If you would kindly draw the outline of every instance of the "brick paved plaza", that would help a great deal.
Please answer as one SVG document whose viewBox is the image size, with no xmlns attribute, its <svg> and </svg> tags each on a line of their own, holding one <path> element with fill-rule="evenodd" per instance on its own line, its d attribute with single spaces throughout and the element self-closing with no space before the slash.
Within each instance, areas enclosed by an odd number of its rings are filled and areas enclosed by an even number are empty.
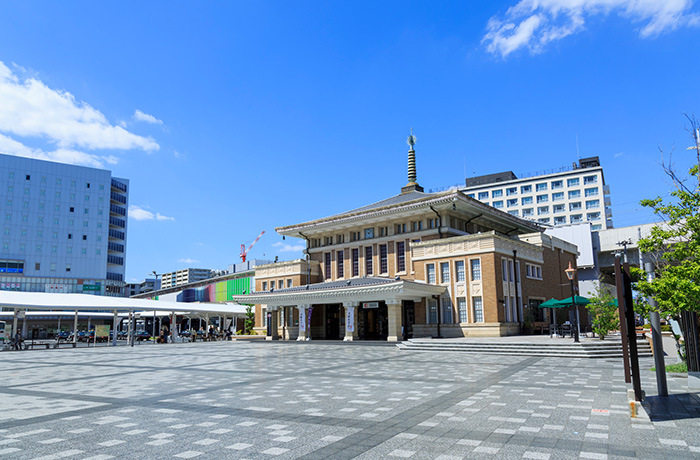
<svg viewBox="0 0 700 460">
<path fill-rule="evenodd" d="M 657 396 L 651 358 L 642 360 L 644 385 L 653 409 L 651 419 L 630 419 L 621 363 L 613 360 L 576 360 L 431 352 L 400 352 L 395 347 L 352 344 L 220 342 L 0 353 L 0 459 L 219 458 L 253 459 L 400 458 L 429 459 L 494 458 L 562 459 L 569 458 L 700 458 L 700 395 L 688 394 L 685 379 L 669 378 L 670 398 L 663 402 Z"/>
</svg>

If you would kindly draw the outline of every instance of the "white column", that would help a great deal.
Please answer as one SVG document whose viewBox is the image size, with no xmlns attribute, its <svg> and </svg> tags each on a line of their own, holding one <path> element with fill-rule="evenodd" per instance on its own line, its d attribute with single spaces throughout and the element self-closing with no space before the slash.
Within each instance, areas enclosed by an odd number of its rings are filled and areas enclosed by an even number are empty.
<svg viewBox="0 0 700 460">
<path fill-rule="evenodd" d="M 400 301 L 394 300 L 387 300 L 388 328 L 388 332 L 387 341 L 392 342 L 396 342 L 403 339 L 401 331 L 402 329 L 402 314 Z M 442 307 L 438 303 L 438 308 Z"/>
<path fill-rule="evenodd" d="M 117 346 L 117 331 L 118 319 L 118 315 L 116 310 L 114 310 L 113 315 L 112 336 L 112 346 Z"/>
<path fill-rule="evenodd" d="M 74 318 L 73 335 L 73 342 L 74 344 L 77 343 L 77 339 L 78 317 L 78 312 L 76 309 Z"/>
<path fill-rule="evenodd" d="M 357 324 L 357 314 L 358 312 L 357 307 L 354 303 L 346 302 L 343 305 L 345 309 L 345 332 L 344 341 L 353 341 L 358 339 Z"/>
<path fill-rule="evenodd" d="M 14 310 L 13 321 L 12 334 L 12 338 L 14 338 L 15 337 L 18 330 L 18 310 L 16 307 Z"/>
</svg>

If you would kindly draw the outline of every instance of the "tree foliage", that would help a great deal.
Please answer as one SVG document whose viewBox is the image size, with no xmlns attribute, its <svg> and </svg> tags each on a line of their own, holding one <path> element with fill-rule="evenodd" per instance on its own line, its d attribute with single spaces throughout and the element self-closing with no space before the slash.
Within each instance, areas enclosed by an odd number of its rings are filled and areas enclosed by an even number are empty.
<svg viewBox="0 0 700 460">
<path fill-rule="evenodd" d="M 252 305 L 251 307 L 250 305 L 246 307 L 246 317 L 244 322 L 245 334 L 251 334 L 252 331 L 254 326 L 254 322 L 255 314 L 252 310 Z"/>
<path fill-rule="evenodd" d="M 639 247 L 644 252 L 658 255 L 656 277 L 652 282 L 640 281 L 638 286 L 642 292 L 655 298 L 659 304 L 660 312 L 675 316 L 681 311 L 691 311 L 700 312 L 700 143 L 697 119 L 688 117 L 696 147 L 696 163 L 689 169 L 690 180 L 682 180 L 671 165 L 663 165 L 664 171 L 673 181 L 676 188 L 671 194 L 672 200 L 666 202 L 660 198 L 642 200 L 641 204 L 652 209 L 656 215 L 662 219 L 663 223 L 652 228 L 650 236 L 639 241 Z"/>
<path fill-rule="evenodd" d="M 601 341 L 611 331 L 619 329 L 619 315 L 618 308 L 614 303 L 614 298 L 612 294 L 605 289 L 601 289 L 599 284 L 595 293 L 589 293 L 589 303 L 587 307 L 592 319 L 592 331 L 599 335 Z"/>
</svg>

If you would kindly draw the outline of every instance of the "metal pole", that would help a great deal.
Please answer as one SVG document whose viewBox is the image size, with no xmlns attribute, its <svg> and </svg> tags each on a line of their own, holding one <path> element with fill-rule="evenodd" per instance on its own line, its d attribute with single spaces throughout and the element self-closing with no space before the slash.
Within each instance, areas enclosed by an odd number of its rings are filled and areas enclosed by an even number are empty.
<svg viewBox="0 0 700 460">
<path fill-rule="evenodd" d="M 615 255 L 615 280 L 616 284 L 618 305 L 619 323 L 623 355 L 623 359 L 625 378 L 625 383 L 631 383 L 631 376 L 628 345 L 627 330 L 625 316 L 624 288 L 623 283 L 621 263 L 620 259 L 620 255 L 619 253 Z"/>
<path fill-rule="evenodd" d="M 13 320 L 13 324 L 12 333 L 13 339 L 16 335 L 18 330 L 18 310 L 16 307 L 14 310 Z"/>
<path fill-rule="evenodd" d="M 628 331 L 628 336 L 630 356 L 630 362 L 632 374 L 632 380 L 636 401 L 643 401 L 641 386 L 641 381 L 639 369 L 639 365 L 635 324 L 634 309 L 629 264 L 625 262 L 623 273 L 625 309 Z"/>
<path fill-rule="evenodd" d="M 574 343 L 580 343 L 579 337 L 578 322 L 578 308 L 575 302 L 574 283 L 574 278 L 573 275 L 570 281 L 572 305 L 575 309 L 575 313 L 573 316 L 574 323 L 575 323 L 573 328 L 574 332 Z"/>
<path fill-rule="evenodd" d="M 652 310 L 650 314 L 651 330 L 655 364 L 655 370 L 657 382 L 657 388 L 659 396 L 668 396 L 667 382 L 665 373 L 665 364 L 662 339 L 660 327 L 660 316 L 658 312 L 658 303 L 651 295 L 648 300 Z M 645 263 L 645 269 L 647 273 L 647 280 L 650 284 L 655 276 L 652 262 Z"/>
<path fill-rule="evenodd" d="M 154 309 L 153 313 L 152 328 L 152 332 L 154 346 L 156 343 L 156 312 Z"/>
</svg>

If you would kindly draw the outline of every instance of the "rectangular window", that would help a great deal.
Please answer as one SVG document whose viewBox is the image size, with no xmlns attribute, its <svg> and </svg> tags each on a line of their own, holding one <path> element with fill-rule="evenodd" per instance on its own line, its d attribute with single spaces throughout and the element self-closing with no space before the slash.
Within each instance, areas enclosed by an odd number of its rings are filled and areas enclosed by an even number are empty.
<svg viewBox="0 0 700 460">
<path fill-rule="evenodd" d="M 503 190 L 495 190 L 493 191 L 492 192 L 492 198 L 496 198 L 504 196 L 503 195 Z"/>
<path fill-rule="evenodd" d="M 465 266 L 464 261 L 456 261 L 455 263 L 456 281 L 459 282 L 464 282 L 465 280 Z"/>
<path fill-rule="evenodd" d="M 564 216 L 558 216 L 554 218 L 554 224 L 557 225 L 561 225 L 566 224 L 566 217 Z"/>
<path fill-rule="evenodd" d="M 459 322 L 462 323 L 467 323 L 468 321 L 467 307 L 466 302 L 466 298 L 462 297 L 458 297 L 460 298 L 457 298 L 457 303 L 459 318 Z"/>
<path fill-rule="evenodd" d="M 540 218 L 536 220 L 538 221 L 536 222 L 544 224 L 549 224 L 550 222 L 550 218 Z"/>
<path fill-rule="evenodd" d="M 287 279 L 287 288 L 291 288 L 293 285 L 293 280 L 291 279 Z"/>
<path fill-rule="evenodd" d="M 536 192 L 545 191 L 548 189 L 548 184 L 546 183 L 539 183 L 537 184 L 536 185 Z"/>
<path fill-rule="evenodd" d="M 510 215 L 518 217 L 519 215 L 519 211 L 517 210 L 512 210 L 507 212 L 509 213 L 507 214 L 511 214 Z"/>
<path fill-rule="evenodd" d="M 479 192 L 478 195 L 478 199 L 481 200 L 485 200 L 489 198 L 489 193 L 488 191 L 486 192 Z"/>
<path fill-rule="evenodd" d="M 324 253 L 324 259 L 325 279 L 328 279 L 327 280 L 332 278 L 331 271 L 331 253 Z"/>
<path fill-rule="evenodd" d="M 506 194 L 507 196 L 516 195 L 517 193 L 517 187 L 511 187 L 506 189 Z"/>
<path fill-rule="evenodd" d="M 494 201 L 492 204 L 493 207 L 499 209 L 503 208 L 503 201 L 501 200 L 497 200 L 499 201 Z"/>
<path fill-rule="evenodd" d="M 538 195 L 537 198 L 537 203 L 545 203 L 549 201 L 549 196 L 547 195 Z"/>
<path fill-rule="evenodd" d="M 428 264 L 426 267 L 426 279 L 427 283 L 432 284 L 436 284 L 436 280 L 435 265 L 433 264 Z"/>
<path fill-rule="evenodd" d="M 534 215 L 533 208 L 527 208 L 522 210 L 522 216 L 525 217 L 530 217 Z"/>
<path fill-rule="evenodd" d="M 582 209 L 581 203 L 579 202 L 572 202 L 574 203 L 569 203 L 569 210 L 572 211 L 578 211 Z"/>
<path fill-rule="evenodd" d="M 521 186 L 521 194 L 531 193 L 532 191 L 532 185 L 525 185 Z"/>
<path fill-rule="evenodd" d="M 278 280 L 278 289 L 283 289 L 284 287 L 284 280 Z"/>
<path fill-rule="evenodd" d="M 449 278 L 449 263 L 447 262 L 442 262 L 441 264 L 440 262 L 441 282 L 442 284 L 449 283 L 450 279 Z"/>
<path fill-rule="evenodd" d="M 502 259 L 502 279 L 504 282 L 508 281 L 507 276 L 507 259 Z"/>
<path fill-rule="evenodd" d="M 587 188 L 589 189 L 585 189 L 585 196 L 588 197 L 593 196 L 597 196 L 599 193 L 599 189 L 597 188 Z"/>
<path fill-rule="evenodd" d="M 342 251 L 337 251 L 336 256 L 336 264 L 337 278 L 340 278 L 339 279 L 344 277 L 344 251 L 340 250 Z M 291 282 L 291 279 L 287 281 Z"/>
<path fill-rule="evenodd" d="M 436 299 L 430 298 L 432 299 L 428 299 L 428 324 L 437 324 L 438 322 L 438 313 L 437 309 L 438 307 L 438 303 Z"/>
<path fill-rule="evenodd" d="M 556 181 L 552 181 L 551 183 L 551 187 L 553 190 L 563 188 L 563 182 L 562 180 L 558 180 Z"/>
<path fill-rule="evenodd" d="M 598 179 L 599 178 L 595 175 L 590 175 L 592 176 L 584 176 L 584 185 L 593 184 L 593 183 L 597 183 Z"/>
<path fill-rule="evenodd" d="M 560 213 L 565 212 L 566 208 L 564 204 L 553 205 L 553 212 L 556 213 Z"/>
<path fill-rule="evenodd" d="M 453 323 L 452 307 L 450 297 L 442 297 L 442 324 L 449 324 Z"/>
<path fill-rule="evenodd" d="M 552 194 L 552 201 L 559 201 L 564 200 L 564 192 L 557 192 Z"/>
<path fill-rule="evenodd" d="M 481 280 L 481 270 L 480 259 L 472 259 L 471 261 L 470 259 L 471 279 L 472 281 L 476 281 Z"/>
<path fill-rule="evenodd" d="M 597 200 L 592 200 L 586 201 L 586 209 L 592 209 L 599 208 L 599 200 L 595 199 Z"/>
<path fill-rule="evenodd" d="M 580 214 L 570 215 L 570 223 L 578 223 L 582 222 L 582 215 Z"/>
<path fill-rule="evenodd" d="M 482 296 L 476 296 L 472 297 L 472 301 L 474 312 L 474 322 L 484 322 Z"/>
<path fill-rule="evenodd" d="M 372 275 L 373 273 L 373 253 L 372 248 L 372 246 L 365 247 L 365 274 L 368 275 Z"/>
<path fill-rule="evenodd" d="M 595 221 L 600 220 L 601 216 L 600 212 L 596 212 L 592 213 L 588 213 L 587 216 L 587 221 Z"/>
<path fill-rule="evenodd" d="M 355 248 L 356 249 L 352 249 L 351 256 L 352 254 L 352 276 L 355 277 L 359 276 L 359 249 Z"/>
<path fill-rule="evenodd" d="M 580 182 L 579 178 L 569 178 L 571 179 L 567 179 L 567 186 L 570 187 L 574 187 L 579 186 Z"/>
<path fill-rule="evenodd" d="M 268 289 L 268 282 L 264 281 L 262 283 L 262 289 L 263 291 L 267 291 Z"/>
<path fill-rule="evenodd" d="M 397 272 L 406 272 L 405 259 L 405 242 L 396 242 L 397 262 Z"/>
<path fill-rule="evenodd" d="M 521 203 L 524 207 L 526 205 L 530 205 L 533 203 L 533 199 L 530 195 L 530 197 L 524 197 L 521 199 Z"/>
<path fill-rule="evenodd" d="M 518 200 L 516 199 L 508 199 L 507 202 L 507 207 L 513 207 L 518 206 Z"/>
<path fill-rule="evenodd" d="M 576 199 L 580 198 L 581 195 L 580 190 L 575 190 L 573 191 L 569 191 L 568 194 L 568 198 L 571 199 Z"/>
<path fill-rule="evenodd" d="M 512 282 L 514 281 L 514 269 L 513 260 L 509 260 L 508 262 L 509 268 L 509 281 Z"/>
<path fill-rule="evenodd" d="M 383 244 L 379 246 L 380 258 L 380 274 L 384 274 L 388 273 L 388 249 L 386 244 Z"/>
<path fill-rule="evenodd" d="M 549 213 L 549 207 L 547 206 L 537 207 L 538 215 L 545 215 Z"/>
</svg>

